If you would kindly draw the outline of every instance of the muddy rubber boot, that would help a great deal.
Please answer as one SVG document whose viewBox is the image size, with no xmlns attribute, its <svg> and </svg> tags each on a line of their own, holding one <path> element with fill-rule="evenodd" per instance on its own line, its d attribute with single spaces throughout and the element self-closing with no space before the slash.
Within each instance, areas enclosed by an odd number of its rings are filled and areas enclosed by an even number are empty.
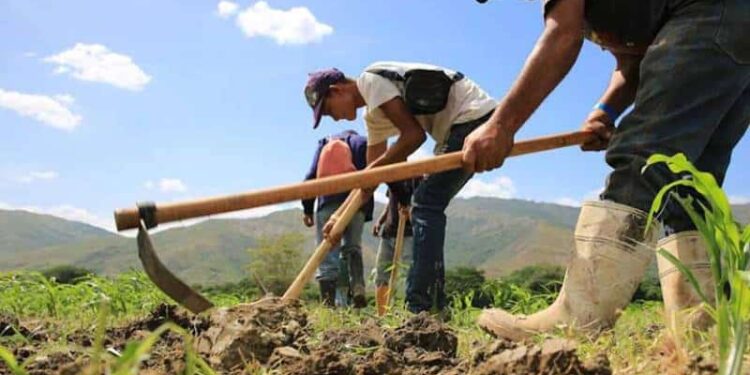
<svg viewBox="0 0 750 375">
<path fill-rule="evenodd" d="M 653 227 L 644 235 L 647 213 L 630 207 L 607 201 L 596 201 L 583 203 L 575 232 L 575 250 L 567 269 L 561 291 L 554 303 L 546 309 L 529 316 L 518 316 L 510 314 L 501 309 L 484 309 L 477 322 L 483 329 L 496 336 L 518 341 L 525 339 L 536 333 L 549 331 L 559 326 L 573 327 L 585 332 L 594 332 L 613 326 L 619 311 L 629 303 L 653 256 L 657 235 L 661 229 Z"/>
<path fill-rule="evenodd" d="M 378 316 L 384 316 L 387 310 L 388 300 L 389 289 L 388 285 L 377 286 L 376 293 L 376 300 L 377 312 Z"/>
<path fill-rule="evenodd" d="M 680 332 L 687 328 L 702 330 L 708 328 L 713 321 L 709 314 L 700 306 L 703 302 L 700 296 L 684 275 L 667 259 L 657 254 L 657 261 L 665 311 L 665 323 L 675 332 Z M 696 230 L 672 235 L 659 241 L 657 248 L 661 248 L 668 252 L 682 262 L 693 274 L 698 284 L 709 302 L 713 304 L 715 293 L 714 284 L 706 247 L 704 241 Z"/>
<path fill-rule="evenodd" d="M 324 305 L 331 307 L 335 307 L 336 284 L 336 280 L 320 280 L 319 285 L 321 300 Z"/>
</svg>

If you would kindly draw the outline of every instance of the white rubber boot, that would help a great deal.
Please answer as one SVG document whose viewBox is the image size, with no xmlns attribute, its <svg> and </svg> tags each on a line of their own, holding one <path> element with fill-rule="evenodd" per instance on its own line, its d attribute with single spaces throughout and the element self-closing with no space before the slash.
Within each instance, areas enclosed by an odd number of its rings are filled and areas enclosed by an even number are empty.
<svg viewBox="0 0 750 375">
<path fill-rule="evenodd" d="M 646 233 L 645 228 L 647 213 L 631 207 L 607 201 L 597 201 L 583 203 L 575 232 L 575 250 L 567 270 L 560 294 L 554 303 L 546 309 L 529 316 L 515 316 L 501 309 L 484 310 L 478 319 L 479 326 L 498 337 L 520 341 L 536 333 L 549 331 L 559 326 L 566 326 L 589 332 L 611 327 L 617 319 L 618 312 L 629 303 L 643 276 L 652 258 L 659 229 L 653 228 Z"/>
<path fill-rule="evenodd" d="M 713 321 L 709 314 L 699 306 L 704 302 L 685 276 L 667 259 L 657 254 L 657 261 L 665 311 L 665 321 L 668 327 L 677 332 L 681 331 L 685 328 L 704 329 L 711 325 Z M 706 247 L 704 242 L 699 233 L 695 231 L 689 231 L 676 234 L 663 239 L 658 243 L 657 248 L 662 248 L 678 259 L 691 271 L 709 302 L 713 303 L 715 294 L 714 284 Z"/>
</svg>

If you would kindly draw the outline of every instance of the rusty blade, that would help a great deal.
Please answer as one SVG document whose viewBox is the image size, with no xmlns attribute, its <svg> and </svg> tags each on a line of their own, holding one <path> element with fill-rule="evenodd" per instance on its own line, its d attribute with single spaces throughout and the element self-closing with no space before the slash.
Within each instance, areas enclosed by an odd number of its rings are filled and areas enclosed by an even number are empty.
<svg viewBox="0 0 750 375">
<path fill-rule="evenodd" d="M 190 287 L 177 277 L 161 262 L 156 253 L 145 225 L 142 220 L 140 222 L 137 237 L 138 251 L 139 257 L 146 273 L 153 283 L 168 296 L 181 305 L 190 311 L 196 314 L 200 313 L 212 307 L 212 303 L 199 293 Z"/>
</svg>

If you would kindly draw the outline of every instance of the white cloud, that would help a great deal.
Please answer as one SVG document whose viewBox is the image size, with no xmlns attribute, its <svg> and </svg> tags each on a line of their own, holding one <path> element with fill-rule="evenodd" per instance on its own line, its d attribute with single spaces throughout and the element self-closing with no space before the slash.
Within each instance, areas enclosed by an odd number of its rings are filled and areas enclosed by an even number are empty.
<svg viewBox="0 0 750 375">
<path fill-rule="evenodd" d="M 23 53 L 23 57 L 27 58 L 31 58 L 36 57 L 37 54 L 36 53 L 31 51 L 28 51 Z"/>
<path fill-rule="evenodd" d="M 506 198 L 511 198 L 515 196 L 516 190 L 512 181 L 509 177 L 501 176 L 489 181 L 484 181 L 476 177 L 470 180 L 458 194 L 457 196 L 461 198 L 482 197 Z"/>
<path fill-rule="evenodd" d="M 71 95 L 65 95 L 53 97 L 43 95 L 31 94 L 27 94 L 0 89 L 0 107 L 14 111 L 18 114 L 25 117 L 29 117 L 45 124 L 56 128 L 71 131 L 81 123 L 82 117 L 71 112 L 69 105 L 74 101 Z"/>
<path fill-rule="evenodd" d="M 34 206 L 18 206 L 0 202 L 0 209 L 11 210 L 21 210 L 39 214 L 49 215 L 68 220 L 86 223 L 112 232 L 115 232 L 114 222 L 109 219 L 105 219 L 98 216 L 85 209 L 66 204 L 55 206 L 44 207 Z"/>
<path fill-rule="evenodd" d="M 54 98 L 58 101 L 67 105 L 71 105 L 75 102 L 75 98 L 72 96 L 68 94 L 62 94 L 58 95 L 55 95 Z"/>
<path fill-rule="evenodd" d="M 750 197 L 746 196 L 729 196 L 728 198 L 731 204 L 737 204 L 737 205 L 750 203 Z"/>
<path fill-rule="evenodd" d="M 329 25 L 319 22 L 309 9 L 305 7 L 295 7 L 285 10 L 271 8 L 266 1 L 259 1 L 239 13 L 236 18 L 236 23 L 249 39 L 260 36 L 270 38 L 280 45 L 291 44 L 306 44 L 316 42 L 320 42 L 322 38 L 333 33 L 333 28 Z"/>
<path fill-rule="evenodd" d="M 178 179 L 165 178 L 160 180 L 159 185 L 159 189 L 163 192 L 183 192 L 187 191 L 187 187 L 182 181 Z"/>
<path fill-rule="evenodd" d="M 223 0 L 218 3 L 217 10 L 219 16 L 223 18 L 227 18 L 235 14 L 239 8 L 238 4 L 230 1 Z"/>
<path fill-rule="evenodd" d="M 54 171 L 32 171 L 27 174 L 17 178 L 18 181 L 24 183 L 31 183 L 37 181 L 46 181 L 53 180 L 59 177 L 58 173 Z"/>
<path fill-rule="evenodd" d="M 86 81 L 106 83 L 117 87 L 134 91 L 142 90 L 146 84 L 150 82 L 152 78 L 133 62 L 130 56 L 113 52 L 103 45 L 77 43 L 73 48 L 45 58 L 43 61 L 57 65 L 54 71 L 57 74 L 69 74 L 74 78 Z"/>
<path fill-rule="evenodd" d="M 184 182 L 179 179 L 173 178 L 163 178 L 158 181 L 159 182 L 147 181 L 144 183 L 144 187 L 150 190 L 157 189 L 161 192 L 166 193 L 182 193 L 187 191 L 188 189 Z"/>
</svg>

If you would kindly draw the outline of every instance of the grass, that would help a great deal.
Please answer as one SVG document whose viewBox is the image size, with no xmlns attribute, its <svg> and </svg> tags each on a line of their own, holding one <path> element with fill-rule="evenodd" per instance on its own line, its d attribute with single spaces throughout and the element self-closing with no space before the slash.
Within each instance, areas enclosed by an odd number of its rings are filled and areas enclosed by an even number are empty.
<svg viewBox="0 0 750 375">
<path fill-rule="evenodd" d="M 182 336 L 186 342 L 188 374 L 214 374 L 204 361 L 189 349 L 191 337 L 180 328 L 168 323 L 141 340 L 129 343 L 118 358 L 106 353 L 102 341 L 104 329 L 145 316 L 158 304 L 167 301 L 142 273 L 132 272 L 113 279 L 90 277 L 72 286 L 43 280 L 35 273 L 0 274 L 0 314 L 10 315 L 23 320 L 31 319 L 44 322 L 50 329 L 59 332 L 71 332 L 75 329 L 88 328 L 96 331 L 94 345 L 84 351 L 92 366 L 85 369 L 89 374 L 102 373 L 102 368 L 112 374 L 135 373 L 163 332 L 169 331 Z M 579 352 L 583 358 L 590 358 L 602 353 L 606 353 L 616 373 L 626 374 L 659 373 L 665 362 L 665 355 L 673 352 L 662 329 L 661 304 L 656 302 L 630 304 L 622 315 L 614 329 L 594 338 L 563 331 L 555 332 L 552 336 L 572 338 L 580 343 Z M 381 326 L 388 328 L 398 327 L 411 315 L 403 308 L 403 298 L 398 298 L 390 313 L 379 319 L 373 306 L 361 310 L 343 309 L 332 310 L 314 302 L 306 304 L 313 332 L 312 341 L 327 330 L 339 328 L 357 330 L 369 319 L 379 320 Z M 489 343 L 492 339 L 475 325 L 475 320 L 481 309 L 471 306 L 471 293 L 453 298 L 449 324 L 459 339 L 458 356 L 464 359 L 470 359 L 474 346 Z M 529 313 L 545 307 L 555 295 L 534 294 L 497 282 L 490 282 L 487 287 L 497 298 L 493 303 L 500 307 L 512 305 L 518 311 Z M 16 336 L 0 337 L 0 362 L 4 362 L 13 374 L 24 374 L 33 357 L 19 362 L 2 346 L 13 347 L 24 344 L 22 336 Z M 678 365 L 684 363 L 690 355 L 710 353 L 714 349 L 712 340 L 700 340 L 677 356 Z M 49 353 L 70 346 L 64 338 L 40 348 L 42 352 Z M 231 294 L 210 296 L 215 301 L 222 301 L 228 306 L 242 301 Z M 260 375 L 274 373 L 255 363 L 248 363 L 247 373 Z M 349 348 L 354 352 L 367 350 L 364 348 Z"/>
</svg>

